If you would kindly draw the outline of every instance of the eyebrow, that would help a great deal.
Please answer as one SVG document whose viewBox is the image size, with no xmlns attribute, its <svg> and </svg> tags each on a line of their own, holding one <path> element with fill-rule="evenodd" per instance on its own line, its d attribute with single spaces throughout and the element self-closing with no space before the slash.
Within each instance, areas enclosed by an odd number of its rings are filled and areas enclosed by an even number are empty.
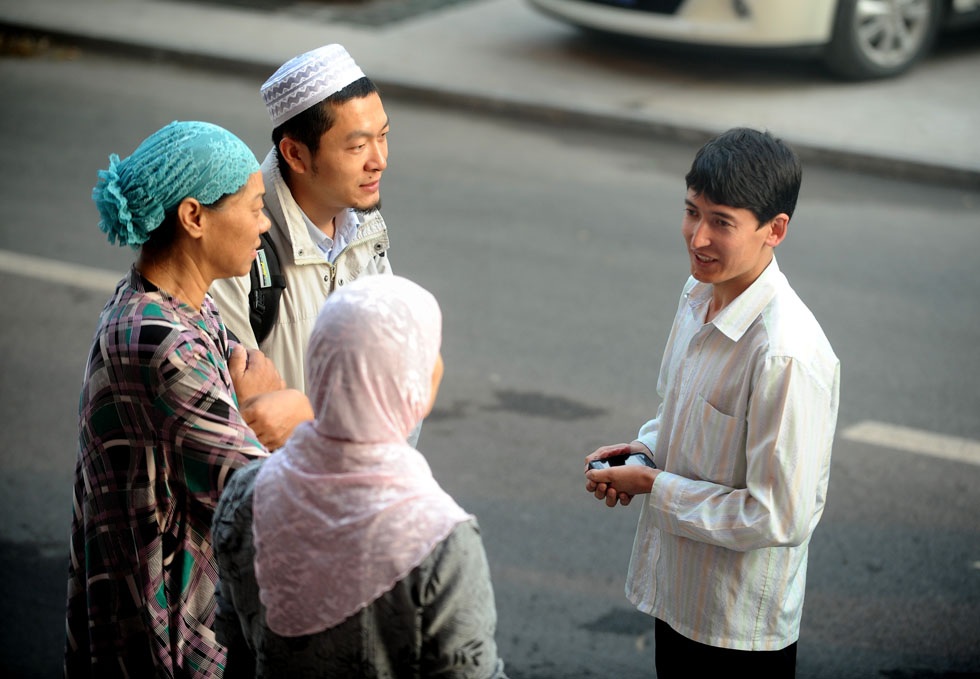
<svg viewBox="0 0 980 679">
<path fill-rule="evenodd" d="M 730 221 L 736 221 L 735 215 L 729 212 L 721 210 L 708 210 L 709 214 L 726 219 Z M 700 208 L 689 199 L 685 197 L 685 204 L 693 209 L 700 210 Z"/>
<path fill-rule="evenodd" d="M 367 138 L 376 136 L 376 133 L 364 130 L 353 130 L 346 137 L 346 141 L 352 141 L 356 139 L 368 137 Z M 390 127 L 390 118 L 386 118 L 385 122 L 381 129 L 383 131 Z"/>
</svg>

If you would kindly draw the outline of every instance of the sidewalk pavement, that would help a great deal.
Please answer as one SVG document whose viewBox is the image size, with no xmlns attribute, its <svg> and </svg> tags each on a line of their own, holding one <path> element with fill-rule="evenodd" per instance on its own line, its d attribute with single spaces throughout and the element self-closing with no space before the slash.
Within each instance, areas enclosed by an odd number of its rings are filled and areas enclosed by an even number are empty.
<svg viewBox="0 0 980 679">
<path fill-rule="evenodd" d="M 769 129 L 791 142 L 805 159 L 893 176 L 980 188 L 980 44 L 939 52 L 902 78 L 861 83 L 834 82 L 818 68 L 778 61 L 749 61 L 655 53 L 645 59 L 642 52 L 618 49 L 586 39 L 579 31 L 535 12 L 522 0 L 472 0 L 442 7 L 402 21 L 369 27 L 281 9 L 269 11 L 182 0 L 0 0 L 0 28 L 25 30 L 78 41 L 83 45 L 148 52 L 155 56 L 250 70 L 260 82 L 291 56 L 333 41 L 344 44 L 364 71 L 390 96 L 409 96 L 435 104 L 472 107 L 504 114 L 696 141 L 738 124 Z"/>
</svg>

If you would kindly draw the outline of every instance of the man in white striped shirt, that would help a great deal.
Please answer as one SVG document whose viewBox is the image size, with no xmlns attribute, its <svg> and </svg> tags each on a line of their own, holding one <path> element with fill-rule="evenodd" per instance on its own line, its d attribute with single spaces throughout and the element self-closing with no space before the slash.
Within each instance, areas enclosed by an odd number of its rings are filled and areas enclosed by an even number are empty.
<svg viewBox="0 0 980 679">
<path fill-rule="evenodd" d="M 665 349 L 657 388 L 662 401 L 656 417 L 642 426 L 634 442 L 601 447 L 586 458 L 587 462 L 636 451 L 651 457 L 657 468 L 628 465 L 586 471 L 586 488 L 609 506 L 626 505 L 638 494 L 644 494 L 626 585 L 626 595 L 638 609 L 655 617 L 657 679 L 745 672 L 767 677 L 794 677 L 804 592 L 809 541 L 824 509 L 838 406 L 839 362 L 819 325 L 777 266 L 773 250 L 785 239 L 803 176 L 799 159 L 787 145 L 768 133 L 738 127 L 710 140 L 697 154 L 688 175 L 682 231 L 691 267 Z"/>
</svg>

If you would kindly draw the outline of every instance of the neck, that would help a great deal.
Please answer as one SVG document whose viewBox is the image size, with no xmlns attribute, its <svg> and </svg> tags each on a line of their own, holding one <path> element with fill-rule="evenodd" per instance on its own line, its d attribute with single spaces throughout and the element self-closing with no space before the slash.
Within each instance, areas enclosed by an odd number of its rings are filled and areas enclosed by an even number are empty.
<svg viewBox="0 0 980 679">
<path fill-rule="evenodd" d="M 319 230 L 332 239 L 335 238 L 336 230 L 336 217 L 333 217 L 324 223 L 314 222 Z"/>
<path fill-rule="evenodd" d="M 301 182 L 295 181 L 295 177 L 287 181 L 287 185 L 296 203 L 307 217 L 318 229 L 331 238 L 335 236 L 336 218 L 344 212 L 345 208 L 331 207 L 320 204 L 316 199 L 316 194 Z"/>
<path fill-rule="evenodd" d="M 721 284 L 712 285 L 712 297 L 708 307 L 706 321 L 709 321 L 731 303 L 754 283 L 762 274 L 772 261 L 773 257 L 771 252 L 757 269 L 737 279 L 733 279 Z"/>
<path fill-rule="evenodd" d="M 142 251 L 137 261 L 136 269 L 142 276 L 159 288 L 183 303 L 200 310 L 211 281 L 206 279 L 199 267 L 177 255 L 157 256 Z"/>
<path fill-rule="evenodd" d="M 329 237 L 334 238 L 336 230 L 336 219 L 343 211 L 343 209 L 331 208 L 323 208 L 309 201 L 303 201 L 297 200 L 297 204 L 299 205 L 303 212 L 317 228 Z"/>
</svg>

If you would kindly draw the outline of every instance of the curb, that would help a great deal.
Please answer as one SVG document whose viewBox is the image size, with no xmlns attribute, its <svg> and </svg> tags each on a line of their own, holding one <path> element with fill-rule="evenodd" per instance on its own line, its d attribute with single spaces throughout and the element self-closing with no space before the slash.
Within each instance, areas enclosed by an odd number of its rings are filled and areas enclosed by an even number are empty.
<svg viewBox="0 0 980 679">
<path fill-rule="evenodd" d="M 656 139 L 702 143 L 722 131 L 607 113 L 593 112 L 443 89 L 371 76 L 385 95 L 416 103 L 429 104 L 437 103 L 460 111 L 475 111 L 520 121 L 543 122 L 603 131 L 629 131 Z M 150 46 L 120 39 L 84 35 L 67 30 L 45 29 L 0 19 L 0 33 L 12 33 L 37 38 L 47 38 L 59 46 L 76 46 L 108 55 L 117 55 L 157 62 L 167 62 L 222 72 L 252 74 L 261 80 L 280 65 L 188 51 L 162 46 Z M 980 189 L 980 170 L 947 166 L 910 159 L 823 147 L 790 140 L 802 161 L 898 180 L 923 182 L 974 190 Z"/>
</svg>

